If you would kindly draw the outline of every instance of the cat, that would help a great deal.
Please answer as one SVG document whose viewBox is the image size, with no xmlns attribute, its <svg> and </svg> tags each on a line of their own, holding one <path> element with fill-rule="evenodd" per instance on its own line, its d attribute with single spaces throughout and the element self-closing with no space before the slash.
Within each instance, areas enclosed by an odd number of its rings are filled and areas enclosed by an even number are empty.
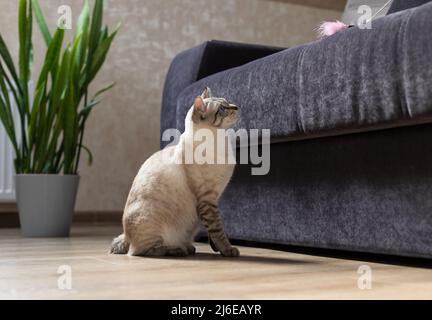
<svg viewBox="0 0 432 320">
<path fill-rule="evenodd" d="M 235 164 L 208 163 L 200 164 L 184 161 L 187 156 L 187 150 L 195 150 L 197 146 L 194 136 L 197 130 L 204 129 L 212 133 L 216 141 L 218 128 L 224 130 L 231 128 L 238 121 L 238 107 L 222 98 L 213 97 L 209 88 L 205 88 L 204 93 L 196 98 L 185 119 L 185 130 L 176 146 L 168 147 L 152 155 L 142 166 L 135 178 L 126 203 L 123 215 L 123 234 L 114 239 L 111 246 L 110 253 L 117 254 L 126 254 L 134 256 L 185 256 L 195 254 L 196 250 L 192 243 L 201 223 L 207 228 L 210 245 L 215 252 L 219 252 L 225 257 L 236 257 L 240 254 L 239 250 L 231 245 L 224 231 L 223 224 L 219 213 L 218 204 L 219 199 L 232 176 Z M 222 157 L 227 159 L 225 147 L 222 151 L 216 150 L 215 157 Z"/>
</svg>

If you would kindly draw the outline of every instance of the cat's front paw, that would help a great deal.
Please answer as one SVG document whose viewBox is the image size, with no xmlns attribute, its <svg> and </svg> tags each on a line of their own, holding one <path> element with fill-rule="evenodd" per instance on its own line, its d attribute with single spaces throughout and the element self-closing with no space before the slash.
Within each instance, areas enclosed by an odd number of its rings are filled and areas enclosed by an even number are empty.
<svg viewBox="0 0 432 320">
<path fill-rule="evenodd" d="M 218 252 L 220 251 L 215 244 L 211 238 L 210 236 L 209 239 L 209 243 L 211 247 L 214 252 Z"/>
<path fill-rule="evenodd" d="M 222 250 L 221 251 L 222 256 L 227 257 L 238 257 L 240 254 L 239 250 L 235 247 L 229 247 Z"/>
</svg>

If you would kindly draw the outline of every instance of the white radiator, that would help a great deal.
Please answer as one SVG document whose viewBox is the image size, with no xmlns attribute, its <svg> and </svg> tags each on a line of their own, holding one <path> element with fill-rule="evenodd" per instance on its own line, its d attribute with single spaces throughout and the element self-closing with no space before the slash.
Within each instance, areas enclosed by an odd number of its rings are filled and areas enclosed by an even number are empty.
<svg viewBox="0 0 432 320">
<path fill-rule="evenodd" d="M 0 121 L 0 202 L 11 202 L 15 201 L 14 178 L 13 178 L 15 170 L 13 161 L 14 157 L 14 151 L 7 134 L 4 129 L 3 125 Z M 15 121 L 17 125 L 18 119 L 18 113 L 12 94 L 10 94 L 10 99 L 12 104 L 12 108 Z"/>
</svg>

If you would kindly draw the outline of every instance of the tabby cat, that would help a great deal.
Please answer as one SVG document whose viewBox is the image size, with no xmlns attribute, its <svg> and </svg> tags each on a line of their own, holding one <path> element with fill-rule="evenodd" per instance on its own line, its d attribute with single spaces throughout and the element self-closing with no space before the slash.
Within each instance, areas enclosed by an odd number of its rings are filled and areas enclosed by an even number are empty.
<svg viewBox="0 0 432 320">
<path fill-rule="evenodd" d="M 184 161 L 198 146 L 198 142 L 194 138 L 195 133 L 202 129 L 212 133 L 216 141 L 218 136 L 217 130 L 226 130 L 232 127 L 238 120 L 238 107 L 222 98 L 212 97 L 210 89 L 206 88 L 202 95 L 196 98 L 186 117 L 185 124 L 185 131 L 181 136 L 178 144 L 164 149 L 154 154 L 143 164 L 134 181 L 128 197 L 123 216 L 123 234 L 114 239 L 111 246 L 110 252 L 116 254 L 125 254 L 143 256 L 187 256 L 195 253 L 195 248 L 192 243 L 201 222 L 207 229 L 211 246 L 214 251 L 219 251 L 223 256 L 230 257 L 239 256 L 239 250 L 231 245 L 225 233 L 217 204 L 232 175 L 235 164 L 220 164 L 220 162 L 200 164 Z M 215 147 L 213 157 L 226 159 L 226 149 L 220 150 Z"/>
</svg>

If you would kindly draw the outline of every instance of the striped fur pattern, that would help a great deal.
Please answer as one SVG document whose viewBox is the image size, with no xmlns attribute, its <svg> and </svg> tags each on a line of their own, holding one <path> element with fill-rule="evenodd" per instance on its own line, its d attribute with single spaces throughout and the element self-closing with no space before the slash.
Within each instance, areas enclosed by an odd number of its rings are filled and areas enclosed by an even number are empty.
<svg viewBox="0 0 432 320">
<path fill-rule="evenodd" d="M 192 243 L 201 222 L 207 228 L 212 249 L 219 252 L 224 256 L 231 257 L 239 256 L 239 250 L 231 245 L 224 231 L 223 225 L 219 212 L 218 205 L 219 199 L 233 174 L 234 164 L 197 164 L 193 162 L 189 165 L 185 160 L 187 150 L 195 150 L 199 143 L 194 141 L 193 136 L 198 129 L 207 129 L 211 131 L 216 141 L 216 129 L 229 129 L 237 122 L 238 112 L 237 107 L 224 99 L 212 97 L 210 89 L 206 88 L 202 95 L 197 97 L 186 117 L 185 132 L 181 135 L 180 142 L 175 146 L 168 147 L 154 154 L 143 164 L 134 181 L 128 197 L 123 216 L 123 234 L 114 239 L 111 246 L 110 252 L 116 254 L 128 254 L 134 256 L 187 256 L 195 253 L 195 249 Z M 218 158 L 223 157 L 228 160 L 224 149 L 222 153 L 215 148 L 210 157 Z"/>
</svg>

